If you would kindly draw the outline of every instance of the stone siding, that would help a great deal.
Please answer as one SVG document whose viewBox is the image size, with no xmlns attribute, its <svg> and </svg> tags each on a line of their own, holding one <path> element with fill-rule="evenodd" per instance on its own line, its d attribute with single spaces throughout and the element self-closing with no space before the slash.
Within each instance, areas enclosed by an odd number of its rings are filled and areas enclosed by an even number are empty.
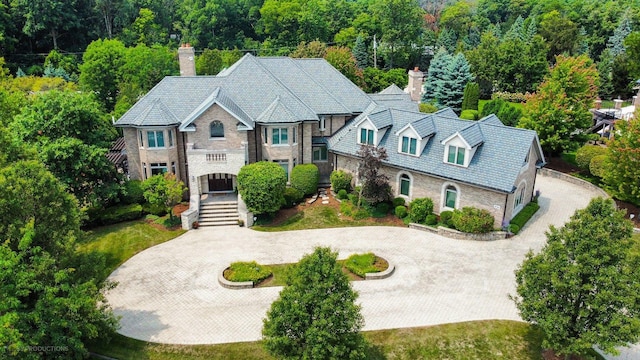
<svg viewBox="0 0 640 360">
<path fill-rule="evenodd" d="M 243 144 L 248 143 L 247 135 L 247 131 L 238 131 L 237 126 L 238 120 L 218 105 L 214 104 L 193 122 L 197 130 L 194 132 L 187 132 L 187 143 L 193 144 L 194 149 L 222 150 L 220 151 L 244 149 Z M 210 124 L 216 120 L 221 122 L 224 127 L 224 138 L 210 138 Z"/>
<path fill-rule="evenodd" d="M 523 166 L 514 186 L 518 187 L 514 192 L 507 197 L 505 219 L 511 220 L 520 211 L 532 200 L 535 192 L 534 188 L 537 171 L 536 164 L 540 159 L 532 145 L 529 154 L 529 160 L 526 165 Z M 526 187 L 525 192 L 525 196 L 522 203 L 516 208 L 514 208 L 516 197 L 519 195 L 521 183 Z"/>
<path fill-rule="evenodd" d="M 320 131 L 320 122 L 310 122 L 312 136 L 320 137 L 323 136 L 328 137 L 332 135 L 345 125 L 347 118 L 346 116 L 331 115 L 325 117 L 325 127 L 324 131 Z"/>
<path fill-rule="evenodd" d="M 459 190 L 458 195 L 458 209 L 469 206 L 489 211 L 494 218 L 494 225 L 497 229 L 501 227 L 504 214 L 505 202 L 508 194 L 493 191 L 459 182 L 434 177 L 410 171 L 403 170 L 387 166 L 383 166 L 381 171 L 389 177 L 392 190 L 392 194 L 395 198 L 399 196 L 399 180 L 400 174 L 408 174 L 412 180 L 409 195 L 408 197 L 404 196 L 408 204 L 413 199 L 427 197 L 433 200 L 434 206 L 434 212 L 437 214 L 444 210 L 448 210 L 444 206 L 444 188 L 449 184 L 455 186 Z M 354 158 L 338 155 L 337 158 L 337 168 L 347 171 L 355 175 L 357 168 L 358 160 Z"/>
<path fill-rule="evenodd" d="M 142 164 L 140 160 L 140 156 L 138 142 L 138 131 L 136 128 L 128 127 L 123 129 L 123 136 L 124 136 L 127 154 L 128 169 L 129 175 L 132 180 L 142 180 Z"/>
</svg>

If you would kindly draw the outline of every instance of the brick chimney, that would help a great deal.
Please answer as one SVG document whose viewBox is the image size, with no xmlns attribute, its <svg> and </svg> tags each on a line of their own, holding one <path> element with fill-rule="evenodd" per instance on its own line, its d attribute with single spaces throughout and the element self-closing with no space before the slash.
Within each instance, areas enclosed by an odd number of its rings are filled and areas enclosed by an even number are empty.
<svg viewBox="0 0 640 360">
<path fill-rule="evenodd" d="M 180 71 L 180 76 L 196 76 L 195 63 L 195 52 L 193 47 L 191 47 L 189 43 L 185 43 L 187 44 L 182 44 L 178 51 L 178 55 Z"/>
<path fill-rule="evenodd" d="M 413 102 L 414 101 L 419 102 L 421 98 L 421 94 L 423 86 L 424 72 L 420 71 L 418 67 L 416 67 L 412 70 L 408 70 L 408 91 Z"/>
</svg>

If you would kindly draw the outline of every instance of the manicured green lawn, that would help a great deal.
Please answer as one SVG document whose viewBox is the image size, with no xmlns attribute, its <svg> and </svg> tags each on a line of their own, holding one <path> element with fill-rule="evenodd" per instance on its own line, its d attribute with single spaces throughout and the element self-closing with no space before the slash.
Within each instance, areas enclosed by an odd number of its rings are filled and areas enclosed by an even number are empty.
<svg viewBox="0 0 640 360">
<path fill-rule="evenodd" d="M 491 320 L 459 323 L 417 328 L 397 329 L 363 332 L 369 344 L 367 359 L 480 359 L 541 360 L 541 333 L 535 328 L 525 323 L 501 320 Z M 260 342 L 249 342 L 214 345 L 197 345 L 193 346 L 156 344 L 135 340 L 118 335 L 108 344 L 96 345 L 90 348 L 94 352 L 123 360 L 132 359 L 183 360 L 210 359 L 273 359 L 263 349 Z"/>
<path fill-rule="evenodd" d="M 314 206 L 306 209 L 294 215 L 281 224 L 276 226 L 270 225 L 253 225 L 252 230 L 270 232 L 296 230 L 329 228 L 361 226 L 372 226 L 376 225 L 389 226 L 394 226 L 395 224 L 370 218 L 359 220 L 354 220 L 350 218 L 338 215 L 339 213 L 337 209 L 327 206 Z"/>
<path fill-rule="evenodd" d="M 92 251 L 96 251 L 102 253 L 106 256 L 106 264 L 107 266 L 103 275 L 105 278 L 120 265 L 128 259 L 141 251 L 153 246 L 170 240 L 184 233 L 186 230 L 168 230 L 160 229 L 140 220 L 138 221 L 125 222 L 97 228 L 87 231 L 86 236 L 78 247 L 78 251 L 87 253 Z"/>
</svg>

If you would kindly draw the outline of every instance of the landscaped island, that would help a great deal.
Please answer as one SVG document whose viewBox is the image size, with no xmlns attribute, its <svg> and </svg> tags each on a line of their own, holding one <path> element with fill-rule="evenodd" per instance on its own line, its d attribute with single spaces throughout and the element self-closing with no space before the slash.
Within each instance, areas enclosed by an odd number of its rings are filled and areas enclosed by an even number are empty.
<svg viewBox="0 0 640 360">
<path fill-rule="evenodd" d="M 287 284 L 288 277 L 296 263 L 276 264 L 263 265 L 253 261 L 249 262 L 237 262 L 233 263 L 223 271 L 221 282 L 223 286 L 231 288 L 245 288 L 260 287 L 283 286 Z M 385 259 L 372 253 L 365 253 L 363 254 L 354 254 L 343 260 L 338 260 L 338 263 L 342 266 L 342 270 L 348 277 L 350 281 L 355 281 L 386 278 L 392 274 L 394 267 Z"/>
</svg>

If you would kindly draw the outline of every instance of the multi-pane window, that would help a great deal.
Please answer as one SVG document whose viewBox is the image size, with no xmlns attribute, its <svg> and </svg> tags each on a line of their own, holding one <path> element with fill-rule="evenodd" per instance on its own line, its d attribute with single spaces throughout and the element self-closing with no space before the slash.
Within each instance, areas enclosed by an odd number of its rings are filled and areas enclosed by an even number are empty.
<svg viewBox="0 0 640 360">
<path fill-rule="evenodd" d="M 210 123 L 210 137 L 213 138 L 223 138 L 224 136 L 224 126 L 221 122 L 216 120 Z"/>
<path fill-rule="evenodd" d="M 150 166 L 151 170 L 151 174 L 152 176 L 154 175 L 166 173 L 168 171 L 167 167 L 167 163 L 151 163 Z"/>
<path fill-rule="evenodd" d="M 360 139 L 359 144 L 364 144 L 373 145 L 374 141 L 374 131 L 370 129 L 362 128 L 360 130 Z"/>
<path fill-rule="evenodd" d="M 526 187 L 523 185 L 518 192 L 515 198 L 514 203 L 514 209 L 521 205 L 523 203 L 525 195 L 525 191 Z"/>
<path fill-rule="evenodd" d="M 161 131 L 147 131 L 148 145 L 149 148 L 160 148 L 165 147 L 164 138 L 164 131 L 160 130 Z"/>
<path fill-rule="evenodd" d="M 406 174 L 402 174 L 400 177 L 400 194 L 405 196 L 409 196 L 409 192 L 411 184 L 411 182 L 410 177 Z"/>
<path fill-rule="evenodd" d="M 463 147 L 458 147 L 453 145 L 449 145 L 447 162 L 450 163 L 460 165 L 464 165 L 465 157 L 465 153 L 466 149 Z"/>
<path fill-rule="evenodd" d="M 413 155 L 417 155 L 417 140 L 418 139 L 405 136 L 402 137 L 401 146 L 401 152 Z"/>
<path fill-rule="evenodd" d="M 288 144 L 288 129 L 286 128 L 276 128 L 272 129 L 272 144 L 275 145 L 283 145 Z"/>
<path fill-rule="evenodd" d="M 445 207 L 454 209 L 456 206 L 457 195 L 457 191 L 455 187 L 452 186 L 448 186 L 445 191 Z"/>
<path fill-rule="evenodd" d="M 323 145 L 324 146 L 314 146 L 313 149 L 313 161 L 327 161 L 328 157 L 327 151 L 327 147 Z"/>
</svg>

